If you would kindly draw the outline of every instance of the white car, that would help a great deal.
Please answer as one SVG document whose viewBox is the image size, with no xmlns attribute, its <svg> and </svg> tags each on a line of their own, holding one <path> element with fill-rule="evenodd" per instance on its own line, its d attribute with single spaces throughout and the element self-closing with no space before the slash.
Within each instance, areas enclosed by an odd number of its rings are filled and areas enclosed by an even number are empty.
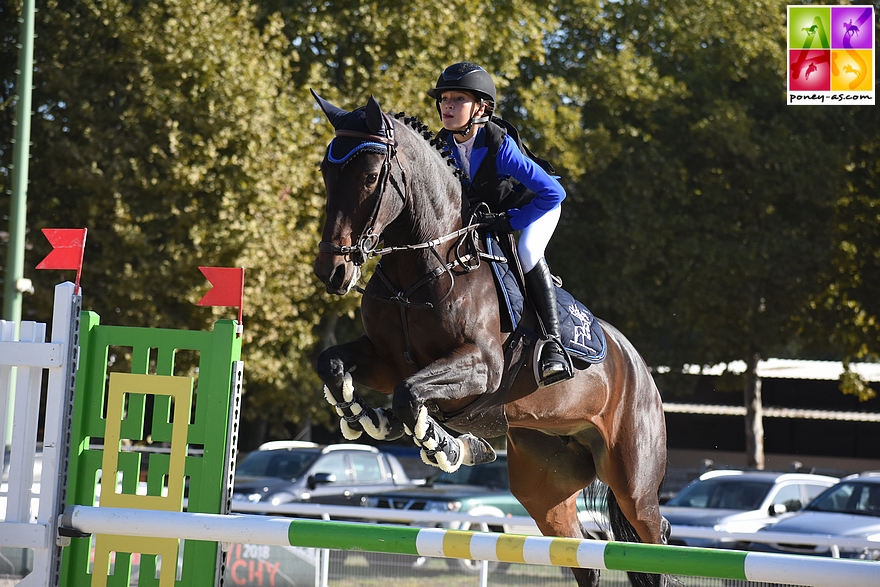
<svg viewBox="0 0 880 587">
<path fill-rule="evenodd" d="M 814 545 L 807 542 L 800 544 L 787 542 L 770 544 L 752 543 L 749 549 L 766 552 L 788 553 L 874 560 L 880 560 L 880 471 L 847 477 L 820 495 L 801 511 L 785 518 L 768 530 L 782 533 L 820 536 L 824 538 L 835 537 L 846 540 L 860 540 L 868 543 L 864 545 L 848 544 Z"/>
<path fill-rule="evenodd" d="M 744 546 L 735 540 L 721 537 L 699 538 L 686 536 L 689 529 L 710 529 L 721 532 L 751 533 L 778 522 L 782 514 L 797 511 L 826 489 L 839 481 L 836 477 L 810 474 L 755 471 L 718 470 L 705 473 L 684 488 L 660 509 L 672 526 L 669 544 L 717 548 L 738 548 Z"/>
</svg>

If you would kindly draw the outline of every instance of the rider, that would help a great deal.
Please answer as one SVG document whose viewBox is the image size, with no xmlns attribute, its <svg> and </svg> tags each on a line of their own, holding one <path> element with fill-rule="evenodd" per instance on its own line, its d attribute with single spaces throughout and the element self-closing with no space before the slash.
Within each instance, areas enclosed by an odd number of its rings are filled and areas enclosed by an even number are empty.
<svg viewBox="0 0 880 587">
<path fill-rule="evenodd" d="M 481 67 L 469 62 L 452 64 L 441 73 L 435 87 L 426 91 L 434 100 L 444 128 L 437 134 L 447 142 L 458 165 L 463 172 L 463 188 L 472 205 L 483 201 L 491 211 L 479 220 L 488 223 L 490 231 L 503 232 L 520 231 L 517 248 L 525 276 L 527 295 L 538 313 L 547 336 L 541 352 L 539 385 L 545 386 L 560 382 L 573 376 L 562 346 L 555 288 L 550 270 L 544 257 L 546 247 L 559 221 L 565 192 L 560 183 L 521 151 L 497 118 L 492 116 L 496 100 L 496 89 L 490 74 Z M 485 156 L 496 152 L 494 159 Z"/>
</svg>

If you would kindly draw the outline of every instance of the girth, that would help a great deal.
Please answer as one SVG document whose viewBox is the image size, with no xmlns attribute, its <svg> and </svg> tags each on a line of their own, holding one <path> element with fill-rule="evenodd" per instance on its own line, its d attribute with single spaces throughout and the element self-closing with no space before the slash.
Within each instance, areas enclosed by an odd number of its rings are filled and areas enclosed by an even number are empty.
<svg viewBox="0 0 880 587">
<path fill-rule="evenodd" d="M 409 333 L 407 314 L 408 308 L 432 308 L 436 305 L 430 301 L 420 302 L 413 302 L 409 298 L 418 290 L 442 275 L 449 274 L 451 282 L 449 289 L 437 303 L 441 302 L 449 296 L 454 286 L 453 270 L 460 267 L 467 273 L 476 267 L 469 262 L 476 260 L 479 266 L 479 257 L 471 254 L 456 257 L 452 262 L 444 263 L 433 247 L 429 249 L 435 256 L 441 264 L 424 276 L 405 291 L 399 290 L 383 272 L 381 262 L 376 266 L 375 274 L 393 295 L 385 296 L 366 291 L 358 286 L 356 290 L 377 300 L 395 303 L 399 306 L 406 351 L 404 357 L 408 364 L 418 369 L 418 365 L 414 358 Z"/>
</svg>

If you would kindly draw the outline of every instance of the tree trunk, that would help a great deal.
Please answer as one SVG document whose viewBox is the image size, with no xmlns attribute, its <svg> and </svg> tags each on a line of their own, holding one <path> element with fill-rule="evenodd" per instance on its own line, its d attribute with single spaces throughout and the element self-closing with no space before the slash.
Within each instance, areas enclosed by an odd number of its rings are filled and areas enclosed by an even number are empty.
<svg viewBox="0 0 880 587">
<path fill-rule="evenodd" d="M 760 357 L 756 353 L 749 359 L 747 370 L 745 374 L 744 397 L 744 402 L 746 410 L 745 423 L 746 455 L 746 463 L 747 467 L 763 470 L 765 466 L 763 417 L 762 394 L 762 382 L 757 373 L 757 367 Z"/>
</svg>

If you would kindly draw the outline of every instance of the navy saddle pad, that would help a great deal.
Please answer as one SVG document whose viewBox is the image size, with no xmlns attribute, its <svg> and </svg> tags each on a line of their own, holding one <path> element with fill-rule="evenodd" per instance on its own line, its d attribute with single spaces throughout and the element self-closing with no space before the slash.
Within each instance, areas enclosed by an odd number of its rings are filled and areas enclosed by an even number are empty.
<svg viewBox="0 0 880 587">
<path fill-rule="evenodd" d="M 603 361 L 607 353 L 607 347 L 604 331 L 589 309 L 560 286 L 556 290 L 562 342 L 573 358 L 595 364 Z M 531 338 L 536 338 L 536 334 L 520 328 L 524 302 L 524 297 L 512 270 L 507 263 L 490 260 L 499 290 L 499 297 L 501 301 L 501 311 L 507 313 L 514 331 L 518 330 Z M 501 248 L 492 237 L 486 239 L 491 254 L 497 257 L 505 258 Z"/>
</svg>

